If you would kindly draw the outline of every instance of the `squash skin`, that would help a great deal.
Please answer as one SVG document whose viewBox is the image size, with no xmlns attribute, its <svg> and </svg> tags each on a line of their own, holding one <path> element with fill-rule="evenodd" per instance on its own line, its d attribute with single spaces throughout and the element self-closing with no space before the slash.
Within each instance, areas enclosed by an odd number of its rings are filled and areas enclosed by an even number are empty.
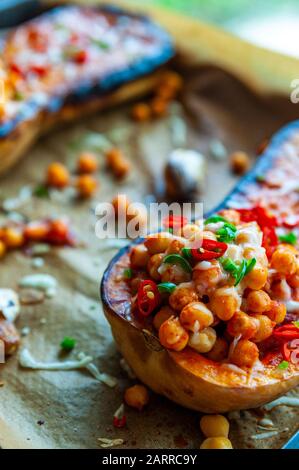
<svg viewBox="0 0 299 470">
<path fill-rule="evenodd" d="M 96 12 L 110 15 L 121 18 L 123 15 L 135 19 L 144 25 L 145 30 L 153 37 L 157 38 L 160 48 L 156 53 L 150 56 L 144 56 L 125 66 L 120 69 L 113 70 L 108 74 L 100 76 L 95 80 L 76 81 L 64 95 L 58 96 L 57 90 L 53 89 L 48 103 L 44 106 L 40 106 L 36 103 L 30 102 L 27 111 L 21 116 L 17 116 L 0 124 L 0 174 L 6 171 L 17 162 L 20 158 L 40 136 L 52 129 L 74 121 L 82 117 L 145 95 L 154 89 L 159 82 L 163 68 L 175 55 L 174 47 L 168 34 L 161 28 L 145 16 L 134 14 L 117 7 L 108 6 L 89 7 Z M 63 5 L 47 11 L 40 16 L 58 16 L 63 9 L 72 8 L 72 6 Z M 33 21 L 39 21 L 37 16 Z"/>
<path fill-rule="evenodd" d="M 209 360 L 188 348 L 182 352 L 172 352 L 163 348 L 155 335 L 148 330 L 148 324 L 141 325 L 130 313 L 129 291 L 124 282 L 122 287 L 116 279 L 129 262 L 128 254 L 130 245 L 120 251 L 112 260 L 104 274 L 101 285 L 101 296 L 106 317 L 110 324 L 114 338 L 121 352 L 140 380 L 156 392 L 167 397 L 173 401 L 188 408 L 207 413 L 223 413 L 235 410 L 255 408 L 275 399 L 299 384 L 299 367 L 289 365 L 289 370 L 282 373 L 275 367 L 265 367 L 257 377 L 252 377 L 248 381 L 248 376 L 240 374 L 236 371 L 229 370 Z M 280 146 L 291 137 L 294 132 L 299 130 L 299 121 L 295 121 L 284 128 L 273 137 L 265 152 L 260 156 L 257 164 L 239 183 L 217 208 L 209 212 L 207 216 L 228 207 L 228 202 L 237 195 L 246 191 L 246 186 L 256 180 L 256 176 L 271 168 L 276 157 Z M 136 240 L 133 244 L 142 242 L 142 240 Z"/>
</svg>

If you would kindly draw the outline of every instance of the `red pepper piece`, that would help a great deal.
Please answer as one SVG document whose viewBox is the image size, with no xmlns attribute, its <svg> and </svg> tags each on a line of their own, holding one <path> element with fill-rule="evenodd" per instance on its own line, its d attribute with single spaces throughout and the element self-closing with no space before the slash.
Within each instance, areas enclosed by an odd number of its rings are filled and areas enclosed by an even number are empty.
<svg viewBox="0 0 299 470">
<path fill-rule="evenodd" d="M 271 257 L 277 246 L 279 241 L 274 228 L 273 226 L 266 226 L 262 228 L 263 234 L 262 246 L 265 248 L 268 258 L 272 258 Z"/>
<path fill-rule="evenodd" d="M 49 229 L 45 239 L 48 243 L 55 245 L 69 245 L 71 240 L 70 232 L 68 223 L 66 221 L 62 220 L 51 220 L 53 221 L 49 221 Z"/>
<path fill-rule="evenodd" d="M 165 217 L 162 222 L 162 225 L 166 228 L 177 229 L 181 228 L 188 223 L 188 219 L 186 217 L 175 215 L 170 215 L 169 217 Z"/>
<path fill-rule="evenodd" d="M 125 415 L 120 418 L 119 418 L 115 416 L 113 418 L 113 423 L 114 427 L 118 428 L 122 428 L 125 427 L 126 423 L 126 417 Z"/>
<path fill-rule="evenodd" d="M 282 221 L 282 225 L 287 228 L 292 229 L 299 226 L 299 216 L 293 215 L 287 218 Z"/>
<path fill-rule="evenodd" d="M 220 242 L 213 240 L 207 239 L 203 239 L 201 248 L 192 248 L 191 251 L 192 256 L 194 260 L 199 261 L 210 260 L 218 258 L 222 256 L 225 252 L 227 248 L 227 244 L 222 242 Z"/>
<path fill-rule="evenodd" d="M 32 72 L 39 76 L 40 77 L 42 77 L 46 75 L 48 71 L 48 66 L 38 65 L 32 65 L 30 68 L 30 72 Z"/>
<path fill-rule="evenodd" d="M 158 288 L 156 284 L 151 280 L 145 280 L 140 283 L 138 290 L 137 299 L 137 303 L 139 311 L 142 315 L 146 317 L 150 315 L 156 308 L 159 304 L 160 300 L 160 296 Z"/>
<path fill-rule="evenodd" d="M 88 56 L 86 51 L 82 50 L 81 50 L 77 52 L 76 52 L 74 56 L 74 61 L 78 64 L 83 64 L 87 62 L 87 60 Z"/>
<path fill-rule="evenodd" d="M 257 205 L 250 209 L 237 209 L 240 215 L 243 222 L 249 222 L 256 221 L 261 228 L 268 227 L 278 226 L 278 222 L 276 217 L 275 216 L 268 213 L 266 209 L 261 206 Z"/>
<path fill-rule="evenodd" d="M 269 365 L 276 366 L 281 362 L 282 358 L 281 352 L 279 351 L 271 351 L 269 352 L 268 352 L 262 360 L 262 361 L 265 365 Z"/>
<path fill-rule="evenodd" d="M 294 339 L 299 339 L 299 332 L 298 328 L 296 332 L 291 329 L 288 330 L 280 331 L 274 331 L 273 334 L 274 337 L 280 340 L 286 341 L 290 341 Z"/>
<path fill-rule="evenodd" d="M 276 328 L 275 331 L 276 332 L 280 332 L 288 330 L 291 331 L 295 331 L 299 332 L 299 327 L 292 323 L 287 323 L 283 325 Z"/>
<path fill-rule="evenodd" d="M 15 63 L 11 63 L 10 66 L 10 70 L 18 75 L 22 78 L 24 78 L 24 74 L 21 68 Z"/>
</svg>

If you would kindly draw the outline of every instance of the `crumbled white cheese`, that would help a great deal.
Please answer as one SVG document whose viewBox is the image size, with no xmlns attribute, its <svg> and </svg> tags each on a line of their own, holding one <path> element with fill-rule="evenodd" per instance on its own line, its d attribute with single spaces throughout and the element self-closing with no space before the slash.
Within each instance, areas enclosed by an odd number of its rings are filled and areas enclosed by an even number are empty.
<svg viewBox="0 0 299 470">
<path fill-rule="evenodd" d="M 99 369 L 93 364 L 89 363 L 85 366 L 94 377 L 95 378 L 102 383 L 103 383 L 112 388 L 116 386 L 118 382 L 116 378 L 109 375 L 105 373 L 99 371 Z M 87 357 L 82 351 L 78 355 L 78 359 L 82 361 Z"/>
<path fill-rule="evenodd" d="M 19 286 L 26 288 L 33 288 L 44 291 L 47 296 L 49 295 L 53 297 L 56 293 L 57 283 L 56 279 L 52 275 L 47 274 L 38 273 L 40 274 L 33 274 L 25 276 L 19 281 Z"/>
<path fill-rule="evenodd" d="M 19 298 L 17 293 L 14 290 L 6 288 L 0 288 L 0 311 L 7 320 L 13 322 L 15 321 L 19 314 L 20 310 Z"/>
<path fill-rule="evenodd" d="M 53 361 L 54 362 L 45 363 L 38 361 L 34 358 L 33 358 L 28 349 L 25 348 L 21 350 L 19 357 L 19 362 L 22 367 L 31 369 L 42 370 L 72 370 L 77 369 L 84 368 L 94 359 L 90 356 L 85 356 L 80 360 L 69 360 L 57 362 Z"/>
<path fill-rule="evenodd" d="M 125 442 L 124 441 L 123 439 L 114 439 L 102 438 L 98 438 L 99 443 L 100 441 L 100 446 L 103 448 L 107 448 L 121 445 Z"/>
</svg>

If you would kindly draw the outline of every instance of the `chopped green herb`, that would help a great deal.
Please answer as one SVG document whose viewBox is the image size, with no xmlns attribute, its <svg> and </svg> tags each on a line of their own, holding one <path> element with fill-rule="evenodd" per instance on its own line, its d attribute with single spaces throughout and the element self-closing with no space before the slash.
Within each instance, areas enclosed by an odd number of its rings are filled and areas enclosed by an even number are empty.
<svg viewBox="0 0 299 470">
<path fill-rule="evenodd" d="M 70 351 L 74 348 L 76 344 L 76 340 L 74 338 L 68 337 L 66 335 L 60 344 L 61 348 L 66 351 Z"/>
<path fill-rule="evenodd" d="M 248 273 L 252 270 L 256 263 L 256 259 L 254 258 L 247 260 L 243 259 L 241 263 L 242 264 L 239 264 L 235 263 L 232 259 L 228 258 L 220 258 L 219 260 L 221 263 L 225 271 L 229 272 L 235 279 L 235 284 L 233 285 L 237 286 Z"/>
<path fill-rule="evenodd" d="M 169 282 L 164 282 L 166 283 L 161 283 L 157 285 L 158 289 L 160 293 L 167 293 L 171 294 L 175 289 L 176 288 L 176 284 Z"/>
<path fill-rule="evenodd" d="M 169 233 L 173 234 L 173 228 L 170 227 L 167 229 Z"/>
<path fill-rule="evenodd" d="M 123 275 L 125 279 L 131 279 L 132 277 L 132 269 L 130 268 L 128 268 L 124 270 Z"/>
<path fill-rule="evenodd" d="M 235 264 L 231 258 L 221 258 L 220 261 L 222 265 L 225 270 L 225 271 L 229 272 L 233 274 L 238 270 L 238 266 Z"/>
<path fill-rule="evenodd" d="M 165 257 L 163 261 L 164 263 L 173 264 L 177 264 L 181 266 L 185 271 L 190 273 L 192 272 L 192 268 L 188 261 L 185 258 L 178 254 L 170 254 Z"/>
<path fill-rule="evenodd" d="M 227 222 L 227 220 L 221 216 L 217 215 L 215 215 L 210 217 L 205 220 L 204 225 L 206 225 L 212 223 L 223 222 Z"/>
<path fill-rule="evenodd" d="M 110 47 L 111 46 L 107 43 L 99 39 L 92 38 L 91 41 L 93 44 L 104 50 L 108 50 Z"/>
<path fill-rule="evenodd" d="M 294 321 L 292 322 L 298 329 L 299 327 L 299 321 Z"/>
<path fill-rule="evenodd" d="M 284 360 L 284 361 L 281 362 L 277 367 L 277 368 L 281 370 L 285 370 L 288 369 L 289 363 L 289 362 Z"/>
<path fill-rule="evenodd" d="M 252 270 L 256 264 L 256 262 L 257 262 L 255 258 L 253 258 L 247 261 L 247 267 L 245 275 L 249 274 Z"/>
<path fill-rule="evenodd" d="M 281 242 L 293 245 L 296 245 L 297 241 L 297 236 L 292 232 L 287 233 L 289 234 L 281 235 L 280 234 L 279 239 Z"/>
<path fill-rule="evenodd" d="M 234 286 L 236 286 L 241 282 L 244 277 L 246 273 L 247 267 L 247 261 L 244 259 L 243 259 L 239 268 L 236 278 Z"/>
<path fill-rule="evenodd" d="M 49 189 L 48 187 L 43 185 L 40 185 L 36 187 L 33 192 L 33 195 L 40 198 L 49 198 Z"/>
<path fill-rule="evenodd" d="M 181 253 L 182 251 L 182 256 L 188 260 L 192 259 L 191 249 L 186 247 L 184 247 L 183 249 L 182 247 Z"/>
<path fill-rule="evenodd" d="M 225 225 L 216 232 L 217 239 L 218 241 L 228 243 L 234 241 L 236 237 L 236 230 L 237 230 L 235 226 L 231 224 L 227 223 L 225 223 Z"/>
</svg>

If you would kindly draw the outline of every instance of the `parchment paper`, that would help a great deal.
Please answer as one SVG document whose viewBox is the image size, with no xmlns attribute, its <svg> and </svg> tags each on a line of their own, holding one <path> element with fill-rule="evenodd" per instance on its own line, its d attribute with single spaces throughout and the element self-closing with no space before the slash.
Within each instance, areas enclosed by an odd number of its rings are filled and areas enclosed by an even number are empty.
<svg viewBox="0 0 299 470">
<path fill-rule="evenodd" d="M 107 248 L 107 243 L 97 239 L 94 233 L 95 218 L 93 212 L 96 202 L 110 201 L 117 192 L 127 194 L 132 200 L 145 201 L 162 180 L 161 172 L 172 145 L 169 117 L 148 124 L 134 125 L 128 117 L 129 106 L 89 118 L 67 129 L 60 130 L 41 140 L 28 154 L 24 160 L 1 181 L 1 195 L 14 196 L 23 185 L 35 186 L 43 180 L 47 165 L 54 160 L 64 161 L 69 167 L 74 167 L 77 154 L 70 149 L 69 143 L 88 131 L 109 132 L 121 127 L 127 135 L 120 145 L 132 162 L 133 171 L 123 184 L 116 183 L 104 167 L 104 159 L 100 155 L 101 167 L 99 173 L 100 187 L 94 201 L 79 203 L 64 203 L 46 199 L 34 199 L 22 209 L 23 213 L 33 218 L 55 214 L 67 214 L 86 245 L 82 248 L 53 250 L 45 258 L 45 266 L 38 269 L 32 267 L 30 259 L 19 252 L 11 253 L 0 264 L 0 286 L 17 288 L 18 279 L 29 272 L 42 272 L 51 274 L 57 278 L 59 287 L 56 297 L 36 306 L 22 307 L 22 312 L 17 324 L 20 329 L 25 326 L 31 328 L 30 334 L 22 339 L 22 347 L 26 346 L 35 358 L 46 361 L 58 358 L 59 344 L 64 336 L 73 336 L 79 341 L 76 350 L 92 354 L 99 369 L 118 378 L 118 386 L 113 390 L 99 383 L 86 371 L 53 372 L 23 370 L 18 365 L 18 355 L 13 356 L 1 369 L 1 380 L 5 384 L 0 389 L 0 446 L 6 448 L 99 448 L 97 437 L 121 438 L 125 440 L 123 448 L 198 448 L 202 439 L 199 429 L 199 414 L 184 409 L 152 393 L 149 406 L 141 413 L 127 409 L 127 429 L 116 430 L 112 425 L 112 416 L 122 401 L 124 388 L 133 382 L 126 377 L 119 364 L 120 357 L 111 337 L 109 327 L 103 315 L 98 293 L 101 276 L 109 260 L 117 250 Z M 298 107 L 289 103 L 288 98 L 259 97 L 228 73 L 214 66 L 194 67 L 177 65 L 185 74 L 184 115 L 189 127 L 188 146 L 197 148 L 207 155 L 209 138 L 218 136 L 230 150 L 243 149 L 253 154 L 261 140 L 268 137 L 284 123 L 299 116 Z M 254 441 L 249 437 L 256 432 L 256 425 L 259 412 L 242 412 L 240 419 L 232 420 L 231 435 L 234 446 L 239 448 L 260 447 L 278 447 L 295 431 L 299 415 L 295 409 L 279 407 L 270 416 L 280 429 L 288 427 L 290 431 L 265 441 Z M 219 201 L 235 183 L 236 178 L 231 175 L 227 161 L 220 163 L 208 157 L 208 177 L 206 190 L 202 197 L 206 211 Z"/>
</svg>

